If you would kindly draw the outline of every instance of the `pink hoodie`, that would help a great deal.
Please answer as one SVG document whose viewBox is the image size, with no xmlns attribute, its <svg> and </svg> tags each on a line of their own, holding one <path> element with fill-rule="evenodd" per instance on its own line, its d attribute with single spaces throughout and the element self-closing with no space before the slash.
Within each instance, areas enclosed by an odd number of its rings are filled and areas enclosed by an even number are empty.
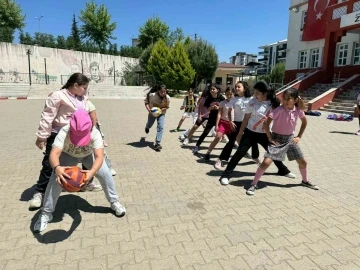
<svg viewBox="0 0 360 270">
<path fill-rule="evenodd" d="M 77 109 L 76 105 L 67 89 L 63 89 L 54 92 L 49 95 L 45 103 L 45 107 L 41 115 L 40 124 L 38 130 L 36 134 L 39 139 L 47 139 L 51 135 L 51 131 L 57 133 L 62 127 L 70 123 L 71 116 Z M 82 102 L 83 109 L 86 109 L 86 103 L 88 98 L 84 94 Z"/>
</svg>

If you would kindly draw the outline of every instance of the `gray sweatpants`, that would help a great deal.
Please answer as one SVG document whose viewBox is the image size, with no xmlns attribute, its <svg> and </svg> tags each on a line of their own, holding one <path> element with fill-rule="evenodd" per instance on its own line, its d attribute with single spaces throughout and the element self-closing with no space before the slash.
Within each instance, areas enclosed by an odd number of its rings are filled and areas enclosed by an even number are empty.
<svg viewBox="0 0 360 270">
<path fill-rule="evenodd" d="M 120 200 L 119 199 L 116 189 L 114 180 L 105 161 L 104 161 L 101 167 L 95 176 L 99 181 L 102 187 L 108 202 L 112 203 Z M 48 213 L 53 213 L 58 199 L 62 191 L 62 187 L 56 182 L 56 174 L 53 172 L 50 179 L 46 189 L 42 211 Z M 79 163 L 84 164 L 86 168 L 92 168 L 94 160 L 93 154 L 83 158 L 79 159 L 71 156 L 65 153 L 62 153 L 59 158 L 61 166 L 75 166 Z"/>
</svg>

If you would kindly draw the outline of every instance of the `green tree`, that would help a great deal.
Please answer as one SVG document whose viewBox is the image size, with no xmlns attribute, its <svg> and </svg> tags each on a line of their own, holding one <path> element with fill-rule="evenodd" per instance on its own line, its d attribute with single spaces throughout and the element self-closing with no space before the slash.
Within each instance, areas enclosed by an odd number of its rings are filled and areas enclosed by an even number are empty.
<svg viewBox="0 0 360 270">
<path fill-rule="evenodd" d="M 55 38 L 52 34 L 48 34 L 44 33 L 35 32 L 34 41 L 34 43 L 38 45 L 39 46 L 45 47 L 56 48 L 56 43 Z"/>
<path fill-rule="evenodd" d="M 71 49 L 77 50 L 81 50 L 82 44 L 80 36 L 80 32 L 78 26 L 78 22 L 76 20 L 75 14 L 73 14 L 73 17 L 71 29 L 71 35 L 73 42 L 73 48 Z"/>
<path fill-rule="evenodd" d="M 211 44 L 204 40 L 200 40 L 192 41 L 187 40 L 188 43 L 186 47 L 186 50 L 192 66 L 196 72 L 193 84 L 196 88 L 202 80 L 207 79 L 212 79 L 216 71 L 218 64 L 218 57 L 217 53 L 215 49 Z"/>
<path fill-rule="evenodd" d="M 167 41 L 168 45 L 172 47 L 173 46 L 179 41 L 180 42 L 184 41 L 185 37 L 185 36 L 182 29 L 178 27 L 173 31 L 171 31 L 167 39 Z"/>
<path fill-rule="evenodd" d="M 17 29 L 20 30 L 25 26 L 25 15 L 22 15 L 22 10 L 20 6 L 13 0 L 0 0 L 0 42 L 13 42 L 15 30 Z"/>
<path fill-rule="evenodd" d="M 95 53 L 100 52 L 98 47 L 93 43 L 90 41 L 86 41 L 85 43 L 84 41 L 82 48 L 83 46 L 83 51 L 88 52 Z"/>
<path fill-rule="evenodd" d="M 93 0 L 91 3 L 86 3 L 85 10 L 81 10 L 81 14 L 79 17 L 80 21 L 84 24 L 80 28 L 80 34 L 81 38 L 86 39 L 96 44 L 100 51 L 104 51 L 107 44 L 110 44 L 110 40 L 115 40 L 116 38 L 112 36 L 112 34 L 116 27 L 116 23 L 111 21 L 111 17 L 107 8 L 103 4 L 98 7 Z"/>
<path fill-rule="evenodd" d="M 274 67 L 269 74 L 260 76 L 259 75 L 258 80 L 262 80 L 266 82 L 271 85 L 275 86 L 276 87 L 283 84 L 283 81 L 285 73 L 285 63 L 277 63 Z"/>
<path fill-rule="evenodd" d="M 141 55 L 143 51 L 141 48 L 136 46 L 122 45 L 120 48 L 119 55 L 124 57 L 139 58 Z"/>
<path fill-rule="evenodd" d="M 57 36 L 56 43 L 56 47 L 60 49 L 66 49 L 66 40 L 64 36 L 60 35 L 61 36 Z"/>
<path fill-rule="evenodd" d="M 20 44 L 33 45 L 34 45 L 35 42 L 34 41 L 30 34 L 28 32 L 24 33 L 25 32 L 21 31 L 19 36 L 19 40 Z"/>
<path fill-rule="evenodd" d="M 145 23 L 139 30 L 139 34 L 138 38 L 139 42 L 138 46 L 143 49 L 147 48 L 149 45 L 154 44 L 159 40 L 161 39 L 165 41 L 167 41 L 170 32 L 169 27 L 166 23 L 162 21 L 159 17 L 155 16 L 156 17 L 150 18 L 149 18 Z"/>
<path fill-rule="evenodd" d="M 147 66 L 153 49 L 154 45 L 152 44 L 151 44 L 144 50 L 140 56 L 139 61 L 140 65 L 143 70 L 148 71 Z"/>
<path fill-rule="evenodd" d="M 162 76 L 164 82 L 168 88 L 178 90 L 185 90 L 189 88 L 195 76 L 195 71 L 192 67 L 190 61 L 186 52 L 184 44 L 178 41 L 175 45 L 171 50 L 170 57 L 168 61 L 168 67 L 167 71 Z"/>
<path fill-rule="evenodd" d="M 166 45 L 165 41 L 162 39 L 155 43 L 147 65 L 147 71 L 153 76 L 156 81 L 156 83 L 165 83 L 164 76 L 166 74 L 168 74 L 169 70 L 169 61 L 171 56 L 171 52 L 169 47 Z"/>
</svg>

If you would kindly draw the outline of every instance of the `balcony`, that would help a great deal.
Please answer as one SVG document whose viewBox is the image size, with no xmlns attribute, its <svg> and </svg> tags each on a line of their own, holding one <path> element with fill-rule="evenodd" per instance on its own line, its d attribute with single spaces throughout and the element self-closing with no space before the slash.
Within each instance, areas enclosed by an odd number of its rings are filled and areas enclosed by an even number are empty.
<svg viewBox="0 0 360 270">
<path fill-rule="evenodd" d="M 267 62 L 268 60 L 268 58 L 262 58 L 257 60 L 259 61 L 257 62 Z"/>
<path fill-rule="evenodd" d="M 259 52 L 259 55 L 268 55 L 269 53 L 269 51 L 263 51 Z"/>
</svg>

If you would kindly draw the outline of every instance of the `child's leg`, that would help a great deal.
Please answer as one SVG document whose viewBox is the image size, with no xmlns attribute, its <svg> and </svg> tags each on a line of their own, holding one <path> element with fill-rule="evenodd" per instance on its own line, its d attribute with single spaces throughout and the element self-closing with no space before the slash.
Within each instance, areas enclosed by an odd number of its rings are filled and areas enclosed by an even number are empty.
<svg viewBox="0 0 360 270">
<path fill-rule="evenodd" d="M 177 129 L 180 129 L 181 126 L 186 118 L 187 117 L 183 116 L 182 117 L 178 124 Z"/>
<path fill-rule="evenodd" d="M 303 158 L 296 160 L 299 166 L 299 170 L 301 174 L 302 178 L 303 183 L 304 182 L 308 182 L 309 181 L 307 171 L 307 163 L 305 159 Z"/>
<path fill-rule="evenodd" d="M 211 143 L 208 149 L 207 153 L 210 154 L 218 143 L 219 143 L 221 139 L 224 135 L 223 133 L 219 132 L 216 135 L 216 136 L 212 142 Z"/>
<path fill-rule="evenodd" d="M 165 114 L 161 115 L 157 118 L 157 130 L 156 139 L 156 143 L 160 144 L 162 139 L 164 127 L 165 121 Z"/>
<path fill-rule="evenodd" d="M 146 125 L 146 129 L 150 129 L 153 125 L 155 122 L 156 118 L 154 117 L 149 113 L 148 115 L 148 119 Z"/>
<path fill-rule="evenodd" d="M 256 186 L 258 182 L 263 175 L 264 173 L 272 163 L 272 159 L 268 158 L 265 158 L 261 164 L 258 168 L 256 172 L 255 176 L 251 185 Z"/>
</svg>

